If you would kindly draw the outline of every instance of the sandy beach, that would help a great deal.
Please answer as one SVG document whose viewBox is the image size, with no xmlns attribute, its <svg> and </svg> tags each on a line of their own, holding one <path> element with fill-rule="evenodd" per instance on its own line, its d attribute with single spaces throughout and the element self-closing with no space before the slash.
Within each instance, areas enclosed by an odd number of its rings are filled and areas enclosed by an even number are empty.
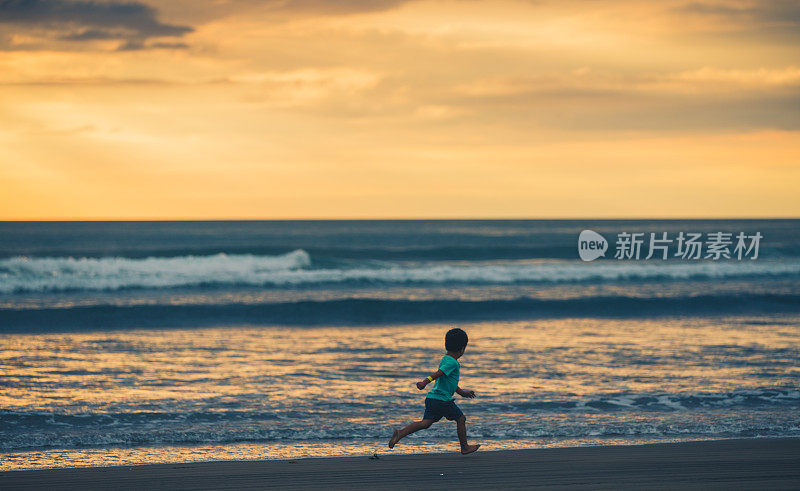
<svg viewBox="0 0 800 491">
<path fill-rule="evenodd" d="M 259 488 L 294 489 L 485 489 L 489 487 L 563 489 L 797 489 L 800 485 L 800 438 L 727 440 L 640 445 L 478 452 L 469 456 L 455 454 L 379 455 L 379 459 L 355 457 L 304 459 L 281 461 L 216 462 L 173 465 L 64 469 L 0 473 L 0 489 L 253 489 Z"/>
</svg>

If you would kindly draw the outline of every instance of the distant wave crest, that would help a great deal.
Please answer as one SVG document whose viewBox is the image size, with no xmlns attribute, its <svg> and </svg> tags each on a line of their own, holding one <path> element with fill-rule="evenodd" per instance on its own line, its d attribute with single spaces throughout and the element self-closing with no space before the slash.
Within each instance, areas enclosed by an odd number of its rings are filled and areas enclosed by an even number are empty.
<svg viewBox="0 0 800 491">
<path fill-rule="evenodd" d="M 329 266 L 315 266 L 310 255 L 304 250 L 299 249 L 281 255 L 254 255 L 250 254 L 137 258 L 114 257 L 100 258 L 34 258 L 18 257 L 0 260 L 0 293 L 79 291 L 110 291 L 134 288 L 166 288 L 222 285 L 227 286 L 311 286 L 323 284 L 495 284 L 585 282 L 632 280 L 711 278 L 800 275 L 800 260 L 788 259 L 776 261 L 662 262 L 629 262 L 603 261 L 591 264 L 560 260 L 536 261 L 451 262 L 439 261 L 409 265 L 401 262 L 369 261 L 352 261 L 343 265 Z"/>
<path fill-rule="evenodd" d="M 98 258 L 35 258 L 17 257 L 0 261 L 0 293 L 83 290 L 116 290 L 128 288 L 164 288 L 199 285 L 214 283 L 225 284 L 262 284 L 277 274 L 310 266 L 311 262 L 310 256 L 304 250 L 296 250 L 285 254 L 273 256 L 239 255 L 228 255 L 223 253 L 207 256 L 184 256 L 168 258 L 155 257 L 138 259 L 120 257 Z"/>
</svg>

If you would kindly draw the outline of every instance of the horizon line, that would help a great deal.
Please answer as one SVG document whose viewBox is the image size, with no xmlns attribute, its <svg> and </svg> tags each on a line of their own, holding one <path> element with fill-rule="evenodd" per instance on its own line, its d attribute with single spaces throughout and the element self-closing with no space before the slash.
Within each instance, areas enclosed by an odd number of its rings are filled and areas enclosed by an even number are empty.
<svg viewBox="0 0 800 491">
<path fill-rule="evenodd" d="M 85 217 L 21 218 L 0 218 L 0 223 L 21 222 L 161 222 L 165 221 L 186 222 L 225 221 L 368 221 L 465 221 L 487 220 L 496 221 L 529 220 L 573 221 L 580 220 L 799 220 L 800 216 L 699 216 L 695 217 L 679 216 L 634 216 L 622 217 L 618 216 L 600 217 L 512 217 L 504 216 L 490 217 L 462 217 L 309 217 L 287 218 L 256 218 L 222 217 L 197 218 L 191 217 Z"/>
</svg>

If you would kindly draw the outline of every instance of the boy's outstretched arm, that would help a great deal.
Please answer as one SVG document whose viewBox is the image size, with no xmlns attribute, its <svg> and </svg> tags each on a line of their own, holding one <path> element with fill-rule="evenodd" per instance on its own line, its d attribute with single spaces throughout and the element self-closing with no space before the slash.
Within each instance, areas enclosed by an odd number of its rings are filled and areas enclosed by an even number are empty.
<svg viewBox="0 0 800 491">
<path fill-rule="evenodd" d="M 468 398 L 474 398 L 475 394 L 474 390 L 468 390 L 462 389 L 458 386 L 455 391 L 458 394 L 463 397 Z"/>
<path fill-rule="evenodd" d="M 423 390 L 428 384 L 437 378 L 443 376 L 444 372 L 440 369 L 439 369 L 428 377 L 416 383 L 416 385 L 419 390 Z"/>
</svg>

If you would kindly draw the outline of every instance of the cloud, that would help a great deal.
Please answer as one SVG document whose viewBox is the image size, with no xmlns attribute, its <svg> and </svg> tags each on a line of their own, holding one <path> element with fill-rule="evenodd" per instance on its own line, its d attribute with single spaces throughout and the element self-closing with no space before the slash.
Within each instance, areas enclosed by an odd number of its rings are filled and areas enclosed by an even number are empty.
<svg viewBox="0 0 800 491">
<path fill-rule="evenodd" d="M 677 8 L 676 11 L 680 13 L 719 20 L 720 24 L 728 29 L 777 29 L 782 30 L 789 29 L 796 35 L 795 29 L 800 26 L 800 3 L 795 0 L 759 0 L 752 2 L 729 2 L 725 3 L 701 1 L 688 3 Z"/>
<path fill-rule="evenodd" d="M 790 66 L 779 69 L 734 70 L 709 67 L 673 72 L 623 74 L 582 69 L 524 77 L 496 77 L 479 79 L 456 86 L 450 96 L 443 99 L 445 103 L 488 118 L 497 123 L 518 127 L 533 126 L 575 130 L 716 131 L 774 129 L 795 131 L 800 129 L 799 111 L 800 67 Z"/>
<path fill-rule="evenodd" d="M 456 94 L 475 97 L 506 97 L 518 95 L 557 94 L 603 95 L 625 93 L 705 94 L 711 96 L 723 93 L 737 95 L 753 92 L 766 93 L 791 93 L 796 95 L 800 87 L 800 67 L 790 66 L 781 68 L 735 69 L 723 69 L 707 66 L 698 69 L 670 72 L 644 72 L 631 74 L 594 70 L 584 67 L 565 72 L 557 72 L 528 76 L 483 78 L 459 85 L 453 89 Z"/>
<path fill-rule="evenodd" d="M 268 8 L 277 10 L 295 12 L 313 12 L 319 14 L 348 14 L 368 12 L 384 11 L 389 10 L 408 2 L 410 0 L 348 0 L 344 1 L 340 0 L 333 1 L 329 0 L 285 0 L 283 1 L 273 1 L 265 3 Z"/>
<path fill-rule="evenodd" d="M 332 68 L 328 69 L 307 69 L 285 72 L 244 73 L 231 76 L 229 82 L 251 87 L 255 90 L 248 93 L 246 98 L 249 102 L 262 103 L 275 107 L 302 107 L 317 106 L 331 100 L 351 100 L 355 97 L 364 97 L 378 86 L 381 80 L 380 74 L 367 71 L 344 68 Z"/>
<path fill-rule="evenodd" d="M 118 48 L 146 48 L 151 38 L 180 37 L 194 30 L 190 27 L 163 23 L 157 19 L 157 10 L 142 3 L 113 1 L 109 2 L 42 0 L 0 0 L 0 24 L 5 24 L 6 38 L 0 44 L 0 49 L 26 49 L 30 50 L 49 49 L 70 49 L 70 44 L 103 41 L 118 41 Z M 172 43 L 173 47 L 184 47 L 185 44 Z"/>
<path fill-rule="evenodd" d="M 187 43 L 171 41 L 152 41 L 153 38 L 179 38 L 195 30 L 185 23 L 197 25 L 235 15 L 259 16 L 264 23 L 278 23 L 310 17 L 348 15 L 392 10 L 412 0 L 230 0 L 222 2 L 214 0 L 198 0 L 190 3 L 174 2 L 158 4 L 158 10 L 149 4 L 152 0 L 114 0 L 104 1 L 82 0 L 0 0 L 0 51 L 34 51 L 38 50 L 83 51 L 96 49 L 124 51 L 146 49 L 185 49 Z M 166 23 L 158 19 L 159 10 L 165 12 L 172 18 L 182 19 L 181 24 Z"/>
<path fill-rule="evenodd" d="M 195 26 L 228 18 L 241 18 L 250 21 L 256 20 L 270 26 L 298 20 L 305 20 L 315 18 L 353 15 L 367 13 L 387 12 L 412 2 L 421 3 L 421 0 L 189 0 L 174 0 L 167 2 L 155 0 L 139 0 L 157 6 L 159 10 L 171 18 L 180 19 Z"/>
<path fill-rule="evenodd" d="M 789 22 L 796 23 L 800 22 L 800 4 L 794 0 L 759 0 L 758 2 L 744 3 L 727 3 L 693 2 L 680 7 L 679 10 L 690 13 L 725 16 L 745 17 L 766 22 Z"/>
</svg>

